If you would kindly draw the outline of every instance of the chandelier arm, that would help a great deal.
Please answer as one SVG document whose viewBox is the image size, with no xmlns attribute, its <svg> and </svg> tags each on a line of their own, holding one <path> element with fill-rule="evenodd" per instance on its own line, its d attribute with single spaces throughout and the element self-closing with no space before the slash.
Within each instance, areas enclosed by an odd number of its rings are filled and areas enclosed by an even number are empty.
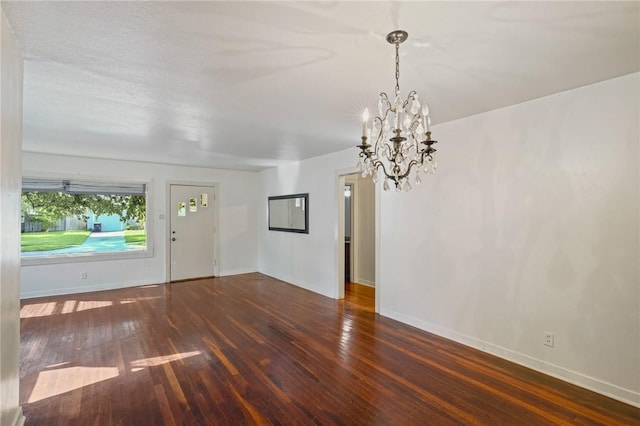
<svg viewBox="0 0 640 426">
<path fill-rule="evenodd" d="M 401 175 L 398 176 L 398 180 L 400 180 L 408 177 L 413 166 L 418 164 L 418 162 L 414 159 L 415 160 L 411 160 L 408 166 L 406 172 Z"/>
<path fill-rule="evenodd" d="M 382 161 L 378 160 L 376 160 L 373 164 L 373 166 L 377 169 L 380 167 L 382 167 L 383 172 L 385 176 L 385 179 L 388 178 L 392 180 L 397 183 L 395 176 L 391 175 L 388 173 L 385 165 Z"/>
<path fill-rule="evenodd" d="M 367 152 L 364 148 L 361 148 L 361 151 L 359 153 L 359 157 L 366 158 L 370 158 L 371 156 L 371 154 Z"/>
<path fill-rule="evenodd" d="M 372 144 L 374 148 L 374 152 L 377 153 L 378 148 L 378 144 L 381 139 L 384 132 L 383 120 L 379 117 L 375 117 L 373 122 L 378 122 L 379 126 L 378 127 L 380 130 L 376 136 L 376 138 L 373 144 Z M 373 138 L 373 133 L 372 136 Z"/>
<path fill-rule="evenodd" d="M 408 129 L 412 139 L 416 142 L 416 145 L 419 144 L 419 137 L 416 133 L 417 128 L 419 124 L 418 120 L 414 118 L 411 123 Z"/>
<path fill-rule="evenodd" d="M 416 130 L 412 130 L 412 139 L 414 142 L 416 152 L 419 152 L 420 150 L 420 143 L 419 135 L 414 131 Z"/>
<path fill-rule="evenodd" d="M 385 145 L 383 148 L 386 148 L 387 159 L 388 157 L 389 161 L 394 161 L 392 160 L 391 160 L 392 156 L 395 161 L 395 156 L 393 151 L 390 145 L 386 144 Z"/>
<path fill-rule="evenodd" d="M 376 156 L 378 156 L 381 149 L 384 150 L 386 146 L 386 144 L 384 144 L 383 137 L 384 135 L 381 133 L 376 141 L 376 147 L 375 152 Z M 379 145 L 382 144 L 384 145 Z"/>
<path fill-rule="evenodd" d="M 389 113 L 393 113 L 394 111 L 393 106 L 389 100 L 385 92 L 380 95 L 384 95 L 384 102 L 386 103 L 385 107 L 386 107 L 383 117 L 379 117 L 382 125 L 388 119 L 389 115 Z M 382 127 L 380 128 L 384 130 L 384 126 L 380 126 Z"/>
<path fill-rule="evenodd" d="M 407 109 L 406 108 L 410 101 L 416 100 L 417 98 L 417 92 L 415 91 L 411 91 L 407 97 L 406 101 L 403 104 L 403 109 Z"/>
<path fill-rule="evenodd" d="M 424 164 L 424 160 L 425 156 L 428 156 L 427 151 L 428 150 L 424 149 L 419 153 L 420 162 L 419 160 L 419 165 L 423 165 Z"/>
<path fill-rule="evenodd" d="M 412 121 L 412 123 L 411 123 L 414 129 L 418 129 L 416 128 L 421 124 L 421 120 L 422 121 L 419 113 L 415 113 L 417 114 L 413 114 Z"/>
<path fill-rule="evenodd" d="M 381 100 L 383 100 L 386 105 L 386 111 L 384 117 L 385 121 L 386 120 L 388 113 L 393 108 L 391 103 L 386 92 L 381 92 L 379 96 Z"/>
<path fill-rule="evenodd" d="M 420 162 L 421 166 L 423 163 L 424 165 L 425 157 L 433 159 L 431 158 L 433 158 L 432 154 L 435 153 L 436 150 L 435 149 L 430 147 L 425 147 L 420 153 Z"/>
</svg>

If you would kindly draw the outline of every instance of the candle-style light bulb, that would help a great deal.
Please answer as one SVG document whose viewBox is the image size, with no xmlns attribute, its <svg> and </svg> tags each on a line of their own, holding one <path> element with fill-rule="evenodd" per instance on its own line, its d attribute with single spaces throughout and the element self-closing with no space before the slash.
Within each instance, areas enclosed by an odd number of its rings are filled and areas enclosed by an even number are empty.
<svg viewBox="0 0 640 426">
<path fill-rule="evenodd" d="M 362 135 L 363 137 L 367 137 L 368 131 L 367 132 L 367 127 L 369 116 L 368 108 L 365 108 L 365 109 L 362 115 L 363 122 Z"/>
<path fill-rule="evenodd" d="M 422 106 L 423 126 L 427 132 L 430 131 L 430 126 L 429 109 L 427 104 L 426 103 L 422 105 Z"/>
</svg>

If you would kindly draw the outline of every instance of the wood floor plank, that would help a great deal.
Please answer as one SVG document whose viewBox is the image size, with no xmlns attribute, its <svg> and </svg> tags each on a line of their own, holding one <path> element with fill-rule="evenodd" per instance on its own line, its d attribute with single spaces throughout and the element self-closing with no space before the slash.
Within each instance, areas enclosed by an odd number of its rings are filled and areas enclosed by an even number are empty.
<svg viewBox="0 0 640 426">
<path fill-rule="evenodd" d="M 347 283 L 344 300 L 329 299 L 258 273 L 227 277 L 27 300 L 21 306 L 21 402 L 29 425 L 238 425 L 242 424 L 305 425 L 460 425 L 640 425 L 639 409 L 375 314 L 375 288 Z"/>
</svg>

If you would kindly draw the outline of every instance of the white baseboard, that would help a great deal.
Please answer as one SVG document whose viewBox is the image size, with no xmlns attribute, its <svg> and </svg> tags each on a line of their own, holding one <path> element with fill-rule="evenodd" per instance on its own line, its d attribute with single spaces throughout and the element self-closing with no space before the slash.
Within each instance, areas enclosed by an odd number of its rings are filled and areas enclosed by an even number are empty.
<svg viewBox="0 0 640 426">
<path fill-rule="evenodd" d="M 146 280 L 141 280 L 122 283 L 123 282 L 111 283 L 105 283 L 93 285 L 68 287 L 62 288 L 52 288 L 43 290 L 20 292 L 20 299 L 26 299 L 49 296 L 74 294 L 98 291 L 110 290 L 147 285 L 160 284 L 158 283 L 153 283 L 148 279 Z"/>
<path fill-rule="evenodd" d="M 375 282 L 373 282 L 368 280 L 360 279 L 360 278 L 353 281 L 355 283 L 375 288 Z"/>
<path fill-rule="evenodd" d="M 280 280 L 285 282 L 302 288 L 324 296 L 336 299 L 336 297 L 334 294 L 327 293 L 324 289 L 314 285 L 309 284 L 285 275 L 280 274 L 265 270 L 257 271 L 263 274 Z"/>
<path fill-rule="evenodd" d="M 381 309 L 380 315 L 405 323 L 423 330 L 465 345 L 491 354 L 504 359 L 587 389 L 612 398 L 636 407 L 640 407 L 640 393 L 570 370 L 491 343 L 418 319 L 387 309 Z"/>
<path fill-rule="evenodd" d="M 219 276 L 228 276 L 245 274 L 250 273 L 254 273 L 258 272 L 256 268 L 245 268 L 243 269 L 224 270 L 220 272 L 219 271 Z"/>
</svg>

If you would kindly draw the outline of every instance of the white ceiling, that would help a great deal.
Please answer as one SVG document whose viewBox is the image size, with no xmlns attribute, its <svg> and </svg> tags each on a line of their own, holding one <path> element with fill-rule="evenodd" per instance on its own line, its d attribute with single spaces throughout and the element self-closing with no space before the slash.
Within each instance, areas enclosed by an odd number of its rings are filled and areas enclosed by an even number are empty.
<svg viewBox="0 0 640 426">
<path fill-rule="evenodd" d="M 235 169 L 258 170 L 351 147 L 359 143 L 359 116 L 366 103 L 374 108 L 379 92 L 394 90 L 394 48 L 385 41 L 386 34 L 395 28 L 409 31 L 409 40 L 401 46 L 401 92 L 416 90 L 429 103 L 434 125 L 607 79 L 640 71 L 640 2 L 322 2 L 2 2 L 2 8 L 25 55 L 24 96 L 24 151 L 28 151 Z"/>
</svg>

